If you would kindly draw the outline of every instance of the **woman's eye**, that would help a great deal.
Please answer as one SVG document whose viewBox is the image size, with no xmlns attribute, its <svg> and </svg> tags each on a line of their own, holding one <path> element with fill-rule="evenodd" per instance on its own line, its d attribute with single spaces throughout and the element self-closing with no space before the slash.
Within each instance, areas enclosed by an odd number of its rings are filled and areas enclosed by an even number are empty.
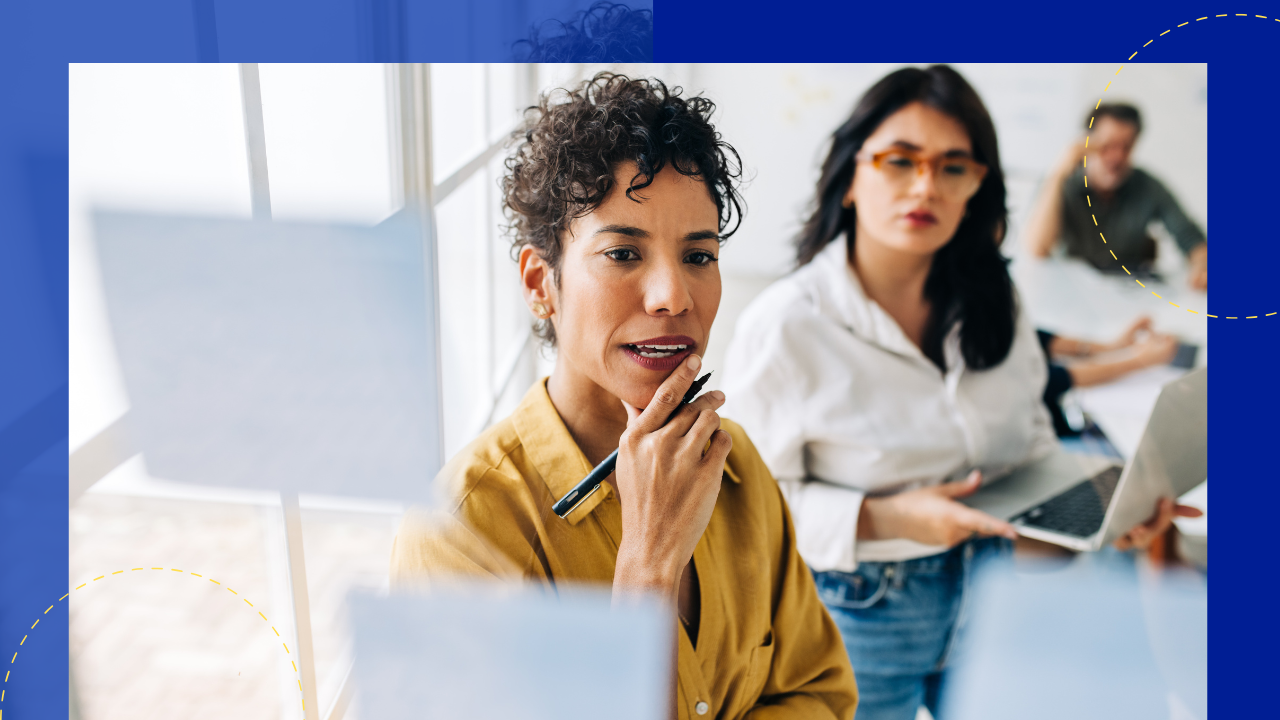
<svg viewBox="0 0 1280 720">
<path fill-rule="evenodd" d="M 719 260 L 709 252 L 699 251 L 690 254 L 686 259 L 686 262 L 697 265 L 708 265 Z"/>
<path fill-rule="evenodd" d="M 913 160 L 907 157 L 901 156 L 891 156 L 886 159 L 886 163 L 894 167 L 904 169 L 910 168 L 914 166 Z"/>
<path fill-rule="evenodd" d="M 639 256 L 635 251 L 628 248 L 620 248 L 607 251 L 604 254 L 614 260 L 620 262 L 626 262 L 640 259 Z"/>
<path fill-rule="evenodd" d="M 968 168 L 963 164 L 945 165 L 943 169 L 945 173 L 958 176 L 966 174 Z"/>
</svg>

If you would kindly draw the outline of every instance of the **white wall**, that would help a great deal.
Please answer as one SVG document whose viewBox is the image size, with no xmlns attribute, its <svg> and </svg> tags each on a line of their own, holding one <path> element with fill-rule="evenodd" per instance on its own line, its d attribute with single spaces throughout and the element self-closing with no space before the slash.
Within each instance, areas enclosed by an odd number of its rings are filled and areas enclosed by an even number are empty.
<svg viewBox="0 0 1280 720">
<path fill-rule="evenodd" d="M 752 178 L 745 191 L 748 208 L 746 223 L 724 248 L 721 261 L 725 293 L 707 354 L 708 367 L 722 367 L 723 353 L 740 310 L 771 281 L 792 267 L 792 240 L 814 188 L 831 132 L 845 119 L 862 93 L 899 64 L 789 65 L 735 65 L 699 64 L 688 67 L 686 84 L 690 91 L 703 93 L 717 104 L 717 130 L 739 151 Z M 1009 193 L 1011 224 L 1008 252 L 1015 257 L 1019 232 L 1041 179 L 1069 142 L 1083 134 L 1082 123 L 1111 80 L 1105 100 L 1134 102 L 1144 114 L 1145 131 L 1135 153 L 1135 162 L 1166 182 L 1192 218 L 1207 228 L 1207 65 L 1127 65 L 1117 78 L 1116 65 L 956 64 L 956 68 L 975 86 L 991 113 L 997 129 Z"/>
</svg>

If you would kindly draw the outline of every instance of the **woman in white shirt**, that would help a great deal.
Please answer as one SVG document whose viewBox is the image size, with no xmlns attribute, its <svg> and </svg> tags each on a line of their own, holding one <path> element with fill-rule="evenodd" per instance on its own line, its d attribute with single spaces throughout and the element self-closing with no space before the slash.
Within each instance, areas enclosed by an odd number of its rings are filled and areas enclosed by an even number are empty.
<svg viewBox="0 0 1280 720">
<path fill-rule="evenodd" d="M 871 87 L 835 135 L 817 187 L 816 207 L 797 240 L 798 269 L 767 289 L 742 313 L 726 358 L 725 414 L 744 425 L 783 488 L 796 523 L 798 548 L 814 572 L 821 596 L 841 629 L 859 684 L 858 720 L 913 719 L 922 703 L 935 713 L 948 656 L 963 622 L 964 601 L 973 567 L 985 558 L 1010 554 L 1015 533 L 1011 525 L 954 500 L 977 489 L 981 473 L 996 473 L 1049 454 L 1057 442 L 1042 397 L 1048 371 L 1034 328 L 1019 304 L 997 242 L 1006 223 L 1005 191 L 993 124 L 977 93 L 953 68 L 935 66 L 897 70 Z M 1156 524 L 1138 529 L 1130 539 L 1145 540 L 1169 524 L 1163 511 Z"/>
</svg>

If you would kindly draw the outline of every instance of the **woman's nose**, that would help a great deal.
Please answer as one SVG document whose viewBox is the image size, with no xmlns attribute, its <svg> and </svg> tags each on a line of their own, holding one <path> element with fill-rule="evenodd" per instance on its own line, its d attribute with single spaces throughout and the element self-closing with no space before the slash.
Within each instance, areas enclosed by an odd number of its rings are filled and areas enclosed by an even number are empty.
<svg viewBox="0 0 1280 720">
<path fill-rule="evenodd" d="M 919 194 L 925 197 L 932 197 L 937 195 L 937 191 L 936 178 L 933 166 L 929 163 L 923 163 L 911 184 L 911 192 L 914 194 Z"/>
<path fill-rule="evenodd" d="M 652 315 L 680 315 L 692 309 L 692 298 L 678 263 L 663 263 L 654 267 L 646 279 L 645 288 L 645 300 L 646 312 Z"/>
</svg>

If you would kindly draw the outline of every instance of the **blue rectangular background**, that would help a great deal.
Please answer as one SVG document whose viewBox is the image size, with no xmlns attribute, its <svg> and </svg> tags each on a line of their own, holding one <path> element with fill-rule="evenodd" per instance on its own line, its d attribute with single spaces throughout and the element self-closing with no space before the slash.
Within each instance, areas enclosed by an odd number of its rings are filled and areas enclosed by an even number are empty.
<svg viewBox="0 0 1280 720">
<path fill-rule="evenodd" d="M 434 2 L 401 0 L 126 0 L 107 3 L 84 0 L 48 0 L 0 4 L 0 400 L 0 648 L 6 656 L 45 607 L 66 591 L 67 215 L 67 62 L 316 61 L 504 61 L 532 24 L 585 6 L 581 0 Z M 1216 18 L 1205 3 L 953 3 L 846 2 L 761 4 L 659 0 L 654 8 L 653 59 L 661 62 L 936 61 L 1115 61 L 1119 67 L 1137 49 L 1136 62 L 1209 62 L 1213 81 L 1210 132 L 1210 199 L 1214 212 L 1215 276 L 1212 312 L 1242 317 L 1280 310 L 1274 279 L 1279 244 L 1275 236 L 1276 96 L 1273 73 L 1280 58 L 1280 23 L 1251 16 L 1280 14 L 1274 1 L 1247 8 L 1251 17 Z M 1277 490 L 1269 461 L 1277 394 L 1273 368 L 1280 316 L 1258 320 L 1212 320 L 1216 359 L 1211 406 L 1211 463 L 1220 488 L 1215 494 L 1215 573 L 1229 578 L 1228 594 L 1212 615 L 1212 694 L 1216 714 L 1262 710 L 1277 635 L 1270 573 L 1254 559 L 1272 547 Z M 66 604 L 61 602 L 23 649 L 4 704 L 17 718 L 66 718 Z M 1212 19 L 1174 29 L 1207 14 Z"/>
</svg>

